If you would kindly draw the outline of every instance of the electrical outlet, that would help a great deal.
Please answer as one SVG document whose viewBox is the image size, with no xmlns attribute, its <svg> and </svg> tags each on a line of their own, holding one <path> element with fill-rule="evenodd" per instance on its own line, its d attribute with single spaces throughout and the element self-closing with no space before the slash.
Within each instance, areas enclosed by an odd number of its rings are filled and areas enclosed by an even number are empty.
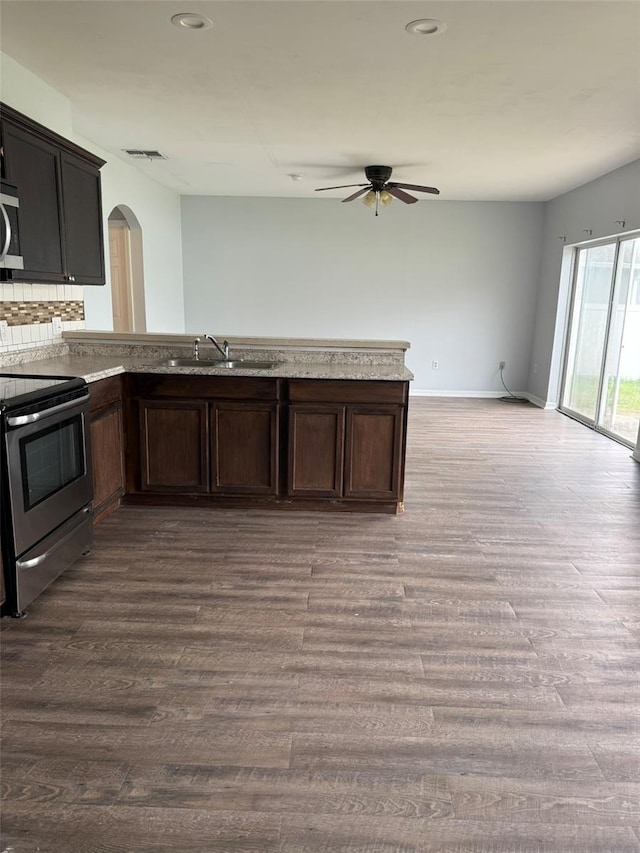
<svg viewBox="0 0 640 853">
<path fill-rule="evenodd" d="M 0 322 L 0 344 L 7 345 L 11 343 L 8 323 L 5 319 Z"/>
<path fill-rule="evenodd" d="M 432 360 L 432 369 L 437 369 L 439 368 L 439 364 L 438 360 Z"/>
<path fill-rule="evenodd" d="M 54 337 L 61 337 L 63 332 L 62 318 L 55 315 L 52 319 L 52 329 Z"/>
<path fill-rule="evenodd" d="M 506 362 L 504 361 L 500 361 L 499 364 L 499 369 L 502 370 L 505 368 L 506 364 Z"/>
</svg>

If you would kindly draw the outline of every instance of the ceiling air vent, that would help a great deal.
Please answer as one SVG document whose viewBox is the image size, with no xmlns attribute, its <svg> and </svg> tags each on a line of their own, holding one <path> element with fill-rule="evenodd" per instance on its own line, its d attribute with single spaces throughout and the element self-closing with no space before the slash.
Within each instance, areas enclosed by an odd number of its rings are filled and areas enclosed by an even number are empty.
<svg viewBox="0 0 640 853">
<path fill-rule="evenodd" d="M 168 158 L 156 150 L 128 149 L 123 149 L 125 153 L 126 153 L 133 158 L 137 159 L 158 160 L 165 160 Z"/>
</svg>

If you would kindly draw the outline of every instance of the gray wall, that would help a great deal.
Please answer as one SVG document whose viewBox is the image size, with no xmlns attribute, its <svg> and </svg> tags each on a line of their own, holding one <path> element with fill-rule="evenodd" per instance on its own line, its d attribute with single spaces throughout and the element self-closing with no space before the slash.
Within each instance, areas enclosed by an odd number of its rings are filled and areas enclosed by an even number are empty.
<svg viewBox="0 0 640 853">
<path fill-rule="evenodd" d="M 570 282 L 568 261 L 572 253 L 567 245 L 640 229 L 640 159 L 554 199 L 546 204 L 543 241 L 541 249 L 541 270 L 527 390 L 541 400 L 556 405 L 558 398 Z M 625 227 L 616 224 L 616 220 L 625 220 Z M 592 235 L 586 234 L 584 229 L 592 230 Z"/>
<path fill-rule="evenodd" d="M 484 393 L 500 391 L 498 361 L 507 361 L 506 380 L 516 392 L 526 389 L 536 305 L 544 205 L 540 203 L 462 202 L 428 199 L 410 207 L 396 201 L 377 218 L 359 202 L 343 205 L 336 199 L 231 198 L 186 196 L 182 197 L 182 226 L 186 331 L 219 334 L 343 338 L 406 339 L 412 343 L 406 361 L 415 374 L 414 390 Z M 439 370 L 430 367 L 433 360 L 439 361 Z"/>
</svg>

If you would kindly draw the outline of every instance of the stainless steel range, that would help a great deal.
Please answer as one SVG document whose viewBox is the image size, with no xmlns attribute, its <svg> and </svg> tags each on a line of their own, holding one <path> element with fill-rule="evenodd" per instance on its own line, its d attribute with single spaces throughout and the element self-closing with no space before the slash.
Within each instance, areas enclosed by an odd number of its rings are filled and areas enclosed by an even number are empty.
<svg viewBox="0 0 640 853">
<path fill-rule="evenodd" d="M 93 536 L 91 501 L 93 496 L 89 432 L 87 419 L 89 396 L 84 380 L 52 377 L 33 377 L 2 375 L 0 379 L 1 478 L 0 517 L 3 559 L 7 592 L 6 611 L 17 617 L 75 559 L 90 548 Z"/>
</svg>

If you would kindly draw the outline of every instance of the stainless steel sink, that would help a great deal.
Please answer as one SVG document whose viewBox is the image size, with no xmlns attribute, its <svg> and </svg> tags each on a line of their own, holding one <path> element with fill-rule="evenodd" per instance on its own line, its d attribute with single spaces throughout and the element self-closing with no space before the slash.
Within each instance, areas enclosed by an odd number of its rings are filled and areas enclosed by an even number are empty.
<svg viewBox="0 0 640 853">
<path fill-rule="evenodd" d="M 242 360 L 227 360 L 218 362 L 217 366 L 222 368 L 235 369 L 253 369 L 270 370 L 277 366 L 277 363 L 273 362 Z"/>
<path fill-rule="evenodd" d="M 163 360 L 159 362 L 159 366 L 168 367 L 194 367 L 208 369 L 246 369 L 267 370 L 272 369 L 277 366 L 276 362 L 242 360 L 238 359 L 230 360 L 215 360 L 184 358 L 177 357 Z"/>
</svg>

